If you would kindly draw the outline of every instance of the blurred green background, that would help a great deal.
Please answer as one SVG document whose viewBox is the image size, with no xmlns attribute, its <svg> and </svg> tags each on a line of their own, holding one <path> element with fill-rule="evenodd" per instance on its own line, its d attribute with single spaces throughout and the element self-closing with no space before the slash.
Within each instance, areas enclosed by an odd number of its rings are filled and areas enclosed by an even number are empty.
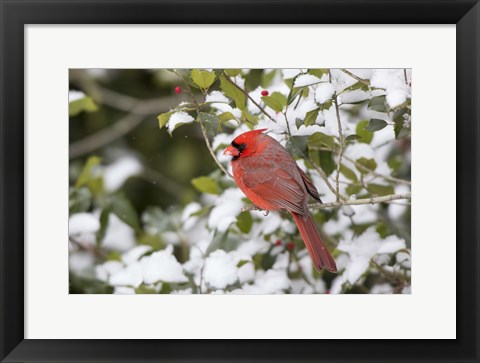
<svg viewBox="0 0 480 363">
<path fill-rule="evenodd" d="M 122 189 L 139 214 L 149 205 L 158 205 L 164 209 L 172 205 L 183 205 L 195 199 L 198 193 L 191 184 L 191 179 L 196 176 L 208 174 L 217 168 L 206 147 L 200 129 L 193 124 L 177 129 L 174 140 L 165 129 L 159 129 L 157 116 L 187 99 L 185 93 L 175 94 L 175 86 L 182 86 L 181 80 L 165 70 L 114 70 L 92 69 L 86 70 L 72 69 L 70 73 L 70 90 L 80 90 L 90 96 L 96 106 L 95 112 L 81 112 L 71 116 L 69 125 L 70 161 L 70 185 L 75 183 L 88 157 L 92 155 L 100 156 L 103 164 L 109 164 L 120 156 L 132 154 L 145 166 L 142 173 L 127 180 Z M 129 117 L 131 110 L 135 115 Z M 117 125 L 123 122 L 123 128 Z"/>
</svg>

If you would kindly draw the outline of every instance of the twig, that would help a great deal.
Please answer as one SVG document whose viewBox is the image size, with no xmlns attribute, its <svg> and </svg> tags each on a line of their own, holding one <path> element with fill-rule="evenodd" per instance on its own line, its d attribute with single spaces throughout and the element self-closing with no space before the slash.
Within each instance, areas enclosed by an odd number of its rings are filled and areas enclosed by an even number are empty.
<svg viewBox="0 0 480 363">
<path fill-rule="evenodd" d="M 97 257 L 103 259 L 105 258 L 105 254 L 102 250 L 97 247 L 93 245 L 83 243 L 71 236 L 69 236 L 69 241 L 76 246 L 81 250 L 86 251 L 92 253 Z"/>
<path fill-rule="evenodd" d="M 334 101 L 337 120 L 338 129 L 339 135 L 339 140 L 340 148 L 339 157 L 337 162 L 336 179 L 336 189 L 337 203 L 340 199 L 339 180 L 341 164 L 345 146 L 345 138 L 343 134 L 343 131 L 340 118 L 338 100 L 336 92 L 333 95 L 332 100 Z M 330 70 L 329 72 L 330 76 L 331 76 Z"/>
<path fill-rule="evenodd" d="M 370 82 L 367 80 L 361 78 L 351 72 L 346 69 L 341 69 L 339 70 L 346 74 L 355 79 L 361 83 L 366 85 L 369 86 L 370 86 Z"/>
<path fill-rule="evenodd" d="M 234 82 L 230 79 L 228 75 L 224 72 L 223 75 L 228 81 L 243 93 L 247 96 L 258 109 L 272 121 L 275 123 L 277 122 L 274 118 L 267 113 L 265 109 L 258 104 L 245 90 L 240 87 Z"/>
<path fill-rule="evenodd" d="M 208 138 L 207 132 L 202 122 L 200 121 L 199 121 L 204 139 L 205 139 L 206 145 L 210 152 L 214 160 L 218 166 L 223 172 L 226 175 L 232 179 L 233 179 L 233 177 L 225 168 L 219 161 L 216 156 L 214 151 Z"/>
<path fill-rule="evenodd" d="M 98 101 L 121 110 L 130 112 L 124 116 L 110 126 L 71 144 L 69 148 L 69 158 L 72 159 L 79 157 L 102 147 L 112 142 L 126 134 L 138 126 L 147 116 L 156 114 L 167 111 L 179 100 L 175 97 L 149 100 L 138 100 L 129 96 L 122 95 L 112 91 L 97 88 L 100 93 Z"/>
<path fill-rule="evenodd" d="M 217 165 L 224 174 L 232 179 L 233 179 L 233 177 L 219 161 L 217 158 L 209 140 L 207 131 L 205 127 L 202 122 L 198 118 L 198 123 L 199 123 L 202 131 L 203 137 L 205 141 L 207 147 L 212 157 Z M 181 77 L 184 82 L 186 89 L 190 96 L 191 97 L 196 109 L 198 116 L 200 113 L 200 107 L 196 100 L 195 96 L 192 91 L 189 84 L 188 84 L 184 78 L 177 74 L 180 78 Z"/>
<path fill-rule="evenodd" d="M 365 205 L 372 204 L 384 203 L 395 200 L 407 200 L 411 199 L 411 193 L 409 192 L 407 193 L 390 195 L 386 196 L 366 198 L 327 203 L 319 203 L 309 204 L 308 206 L 313 209 L 320 209 L 335 208 L 347 205 Z M 256 210 L 254 206 L 248 206 L 243 208 L 244 211 Z"/>
<path fill-rule="evenodd" d="M 333 194 L 337 196 L 341 199 L 343 200 L 347 200 L 347 197 L 344 196 L 339 193 L 337 195 L 337 192 L 330 182 L 327 176 L 323 170 L 317 165 L 316 164 L 311 158 L 308 159 L 315 169 L 319 174 L 327 186 L 332 192 Z"/>
<path fill-rule="evenodd" d="M 355 160 L 351 158 L 344 155 L 343 158 L 355 164 L 357 168 L 361 169 L 366 172 L 368 172 L 373 175 L 395 183 L 411 185 L 411 181 L 405 180 L 406 179 L 401 179 L 386 175 L 378 173 L 367 168 L 359 163 Z"/>
</svg>

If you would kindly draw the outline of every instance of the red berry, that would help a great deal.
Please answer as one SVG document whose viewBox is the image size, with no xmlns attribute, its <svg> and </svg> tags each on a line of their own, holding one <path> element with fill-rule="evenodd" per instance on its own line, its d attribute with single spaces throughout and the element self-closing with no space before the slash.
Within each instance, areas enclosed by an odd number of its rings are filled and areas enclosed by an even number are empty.
<svg viewBox="0 0 480 363">
<path fill-rule="evenodd" d="M 330 290 L 326 290 L 325 293 L 326 294 L 330 294 Z"/>
<path fill-rule="evenodd" d="M 282 241 L 280 240 L 276 240 L 274 244 L 276 245 L 274 246 L 281 246 L 282 245 Z"/>
<path fill-rule="evenodd" d="M 179 94 L 181 91 L 181 87 L 177 86 L 175 89 L 175 93 Z"/>
<path fill-rule="evenodd" d="M 262 92 L 261 90 L 261 95 L 264 96 L 268 96 L 269 94 L 268 90 L 263 90 Z"/>
<path fill-rule="evenodd" d="M 286 248 L 291 251 L 293 250 L 295 246 L 293 242 L 290 242 L 286 244 Z"/>
</svg>

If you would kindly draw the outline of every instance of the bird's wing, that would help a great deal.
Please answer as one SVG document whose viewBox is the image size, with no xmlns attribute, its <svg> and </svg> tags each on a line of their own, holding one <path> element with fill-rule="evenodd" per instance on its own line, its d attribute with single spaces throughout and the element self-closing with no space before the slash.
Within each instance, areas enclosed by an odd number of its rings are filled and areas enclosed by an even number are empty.
<svg viewBox="0 0 480 363">
<path fill-rule="evenodd" d="M 298 169 L 300 173 L 306 188 L 308 192 L 317 202 L 322 203 L 323 203 L 321 200 L 317 190 L 314 184 L 313 183 L 304 171 L 298 167 Z"/>
<path fill-rule="evenodd" d="M 249 157 L 242 160 L 243 178 L 243 182 L 248 189 L 260 198 L 265 200 L 270 204 L 280 209 L 286 209 L 301 214 L 305 214 L 306 202 L 306 190 L 301 176 L 298 171 L 296 163 L 292 160 L 278 160 L 274 163 L 268 158 L 259 156 L 255 157 Z"/>
</svg>

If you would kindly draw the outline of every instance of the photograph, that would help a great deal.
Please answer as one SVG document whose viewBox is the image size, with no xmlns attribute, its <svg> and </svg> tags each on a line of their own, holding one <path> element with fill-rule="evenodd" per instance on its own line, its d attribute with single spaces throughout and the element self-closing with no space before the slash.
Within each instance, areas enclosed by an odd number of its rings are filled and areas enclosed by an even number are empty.
<svg viewBox="0 0 480 363">
<path fill-rule="evenodd" d="M 411 294 L 411 268 L 415 243 L 411 237 L 411 191 L 412 69 L 394 68 L 178 69 L 138 69 L 70 68 L 68 81 L 69 141 L 68 272 L 69 294 L 368 294 Z"/>
</svg>

